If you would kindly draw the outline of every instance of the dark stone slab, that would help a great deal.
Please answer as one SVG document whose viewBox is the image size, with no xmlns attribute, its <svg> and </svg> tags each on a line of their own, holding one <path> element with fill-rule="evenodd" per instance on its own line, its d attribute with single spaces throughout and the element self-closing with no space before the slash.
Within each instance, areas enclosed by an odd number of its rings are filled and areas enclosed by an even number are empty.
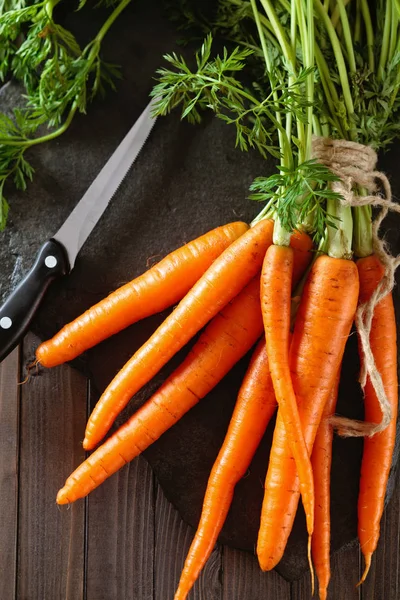
<svg viewBox="0 0 400 600">
<path fill-rule="evenodd" d="M 213 227 L 237 219 L 251 220 L 259 207 L 246 199 L 249 185 L 255 176 L 273 172 L 273 163 L 264 161 L 255 153 L 243 154 L 234 148 L 234 132 L 221 122 L 207 116 L 201 126 L 193 127 L 179 121 L 178 114 L 160 119 L 139 158 L 80 254 L 73 273 L 64 281 L 52 287 L 32 327 L 42 339 L 50 337 L 62 326 L 112 290 L 144 271 L 150 262 Z M 119 21 L 106 43 L 104 54 L 108 60 L 123 65 L 123 76 L 117 92 L 95 102 L 86 116 L 77 118 L 66 135 L 30 155 L 37 172 L 33 183 L 24 195 L 10 191 L 8 195 L 11 207 L 9 225 L 1 239 L 0 256 L 0 295 L 4 298 L 28 269 L 39 246 L 57 230 L 148 101 L 154 71 L 161 63 L 161 54 L 174 48 L 176 34 L 155 2 L 134 4 Z M 224 437 L 240 383 L 248 362 L 246 356 L 215 390 L 145 453 L 168 497 L 189 524 L 196 526 L 209 472 Z M 352 541 L 356 535 L 356 507 L 362 441 L 336 439 L 332 475 L 332 546 L 334 550 Z M 219 540 L 234 547 L 253 551 L 257 533 L 264 480 L 273 427 L 272 422 L 247 475 L 238 485 L 233 506 Z M 73 366 L 89 374 L 99 393 L 130 356 L 149 336 L 167 313 L 163 313 L 135 325 L 106 341 L 75 362 Z M 362 401 L 356 380 L 358 368 L 356 338 L 351 336 L 346 353 L 338 409 L 341 414 L 362 418 Z M 300 510 L 285 555 L 277 570 L 288 579 L 297 579 L 306 567 L 304 516 Z M 138 394 L 118 420 L 119 425 L 151 394 L 188 351 L 186 347 Z M 103 16 L 92 10 L 84 16 L 66 15 L 66 23 L 84 36 L 95 31 Z M 399 194 L 398 153 L 396 148 L 381 163 L 392 176 L 394 192 Z M 18 102 L 18 89 L 12 83 L 0 90 L 0 104 L 4 110 Z M 384 225 L 395 251 L 400 251 L 399 228 L 393 219 Z M 395 290 L 396 307 L 400 307 L 399 292 Z"/>
</svg>

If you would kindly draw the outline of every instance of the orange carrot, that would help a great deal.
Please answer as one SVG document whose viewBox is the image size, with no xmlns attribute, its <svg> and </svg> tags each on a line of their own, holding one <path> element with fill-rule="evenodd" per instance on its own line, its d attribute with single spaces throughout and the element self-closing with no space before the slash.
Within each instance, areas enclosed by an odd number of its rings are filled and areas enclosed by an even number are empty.
<svg viewBox="0 0 400 600">
<path fill-rule="evenodd" d="M 71 360 L 98 343 L 130 325 L 144 318 L 157 313 L 180 301 L 183 297 L 223 251 L 247 230 L 248 226 L 242 222 L 235 222 L 217 228 L 194 240 L 172 252 L 157 264 L 140 276 L 115 291 L 64 327 L 51 339 L 41 344 L 36 351 L 37 360 L 45 367 L 52 367 Z"/>
<path fill-rule="evenodd" d="M 315 261 L 305 285 L 296 320 L 289 356 L 292 379 L 295 393 L 298 403 L 303 433 L 310 454 L 323 410 L 334 383 L 342 358 L 346 341 L 353 321 L 357 303 L 359 287 L 357 267 L 352 261 L 321 256 Z M 299 498 L 299 483 L 295 466 L 280 411 L 278 413 L 266 479 L 257 550 L 260 565 L 263 570 L 270 570 L 278 563 L 283 554 L 293 523 Z"/>
<path fill-rule="evenodd" d="M 365 560 L 365 569 L 360 584 L 364 581 L 370 568 L 372 556 L 377 546 L 380 533 L 380 523 L 384 507 L 384 502 L 395 442 L 398 405 L 396 326 L 392 294 L 387 294 L 375 308 L 370 335 L 370 344 L 377 368 L 382 378 L 383 384 L 392 409 L 392 418 L 387 428 L 371 437 L 365 437 L 364 443 L 358 504 L 358 535 Z M 377 257 L 373 255 L 357 261 L 360 280 L 360 304 L 368 301 L 383 277 L 384 268 Z M 365 421 L 379 423 L 382 418 L 381 409 L 371 382 L 368 378 L 365 388 Z"/>
<path fill-rule="evenodd" d="M 276 408 L 276 404 L 264 339 L 257 346 L 240 389 L 235 407 L 224 442 L 214 464 L 209 478 L 199 525 L 187 557 L 174 600 L 185 600 L 211 553 L 227 516 L 233 498 L 235 485 L 243 477 L 247 470 L 269 422 Z"/>
<path fill-rule="evenodd" d="M 291 318 L 291 295 L 293 264 L 293 248 L 285 246 L 273 245 L 268 248 L 263 265 L 261 280 L 261 303 L 265 333 L 267 353 L 269 357 L 270 370 L 276 397 L 289 442 L 299 476 L 301 492 L 306 515 L 307 527 L 310 544 L 313 531 L 314 511 L 314 484 L 311 463 L 306 444 L 304 438 L 289 366 L 289 338 Z"/>
<path fill-rule="evenodd" d="M 211 553 L 224 523 L 232 501 L 235 486 L 248 468 L 269 421 L 276 407 L 276 402 L 269 370 L 265 341 L 261 340 L 257 346 L 240 390 L 234 412 L 222 447 L 214 464 L 208 483 L 199 525 L 187 557 L 176 595 L 174 600 L 184 600 L 189 592 Z M 294 285 L 299 281 L 311 261 L 312 240 L 305 233 L 295 232 L 291 238 L 291 245 L 294 249 L 293 276 Z"/>
<path fill-rule="evenodd" d="M 198 281 L 175 309 L 141 348 L 134 354 L 109 385 L 101 397 L 88 421 L 83 445 L 85 449 L 93 449 L 106 434 L 116 417 L 127 404 L 132 396 L 139 390 L 213 317 L 231 300 L 235 297 L 260 270 L 265 252 L 272 241 L 273 221 L 263 220 L 249 230 L 227 248 Z"/>
<path fill-rule="evenodd" d="M 219 313 L 208 325 L 181 365 L 174 371 L 154 395 L 122 426 L 84 461 L 67 480 L 63 489 L 58 493 L 57 500 L 58 504 L 64 504 L 85 496 L 125 464 L 137 456 L 172 426 L 191 408 L 210 391 L 251 347 L 262 334 L 262 320 L 259 296 L 259 276 L 248 284 L 244 290 Z"/>
<path fill-rule="evenodd" d="M 263 330 L 259 291 L 260 280 L 258 275 L 210 322 L 184 361 L 149 400 L 115 433 L 75 470 L 57 496 L 57 503 L 62 504 L 84 497 L 125 464 L 139 454 L 168 429 L 215 386 L 240 358 L 247 352 L 260 336 Z M 295 252 L 295 269 L 296 277 L 300 278 L 302 274 L 297 264 L 305 265 L 304 254 L 312 245 L 310 238 L 304 234 L 294 240 Z M 309 261 L 312 254 L 308 253 Z"/>
<path fill-rule="evenodd" d="M 333 428 L 329 421 L 330 417 L 335 413 L 340 375 L 338 371 L 335 382 L 324 409 L 314 444 L 311 458 L 314 476 L 315 494 L 315 524 L 312 542 L 312 556 L 319 584 L 319 600 L 326 600 L 331 573 L 330 568 L 330 533 L 331 529 L 330 512 L 330 485 L 332 454 Z"/>
<path fill-rule="evenodd" d="M 304 232 L 295 230 L 291 235 L 290 244 L 294 251 L 293 273 L 292 282 L 292 291 L 305 273 L 310 264 L 314 254 L 312 253 L 313 245 L 312 239 Z"/>
</svg>

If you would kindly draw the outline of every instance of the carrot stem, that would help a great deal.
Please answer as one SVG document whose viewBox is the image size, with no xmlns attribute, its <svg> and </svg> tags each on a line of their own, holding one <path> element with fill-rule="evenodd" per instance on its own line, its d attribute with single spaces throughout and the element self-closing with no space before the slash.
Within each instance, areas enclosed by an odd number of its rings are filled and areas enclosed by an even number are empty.
<svg viewBox="0 0 400 600">
<path fill-rule="evenodd" d="M 352 255 L 353 221 L 352 212 L 351 207 L 343 206 L 336 200 L 328 199 L 327 202 L 327 211 L 333 220 L 334 222 L 334 226 L 328 225 L 328 240 L 327 251 L 330 257 L 341 259 L 351 259 Z"/>
<path fill-rule="evenodd" d="M 362 207 L 357 207 L 353 209 L 354 222 L 353 243 L 353 248 L 355 256 L 361 258 L 370 256 L 373 252 L 372 231 L 372 219 L 371 221 L 372 214 L 371 207 L 367 205 Z M 360 194 L 364 195 L 364 191 L 360 189 Z"/>
</svg>

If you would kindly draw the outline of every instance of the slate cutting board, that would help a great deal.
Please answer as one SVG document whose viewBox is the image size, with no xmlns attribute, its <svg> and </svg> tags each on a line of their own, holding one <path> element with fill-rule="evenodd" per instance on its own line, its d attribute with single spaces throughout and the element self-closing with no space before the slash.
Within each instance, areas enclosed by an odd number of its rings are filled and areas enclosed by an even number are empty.
<svg viewBox="0 0 400 600">
<path fill-rule="evenodd" d="M 273 173 L 274 165 L 261 159 L 256 153 L 243 154 L 234 148 L 234 131 L 208 115 L 201 126 L 193 127 L 179 121 L 178 114 L 159 120 L 139 158 L 80 254 L 73 272 L 68 278 L 52 287 L 32 326 L 42 339 L 50 337 L 62 326 L 117 287 L 134 277 L 174 248 L 216 226 L 236 219 L 251 220 L 260 207 L 247 200 L 248 187 L 255 176 Z M 29 268 L 40 244 L 58 229 L 121 139 L 147 103 L 155 69 L 162 63 L 162 53 L 176 49 L 176 32 L 163 14 L 158 1 L 135 3 L 117 23 L 106 43 L 104 53 L 108 61 L 121 64 L 123 76 L 116 93 L 94 103 L 86 117 L 78 117 L 66 135 L 46 146 L 39 147 L 31 157 L 37 173 L 26 194 L 8 193 L 11 206 L 9 224 L 0 244 L 0 298 L 4 298 Z M 209 472 L 224 437 L 239 386 L 249 360 L 247 355 L 216 389 L 145 453 L 169 499 L 188 523 L 196 527 Z M 356 507 L 362 441 L 335 438 L 332 474 L 332 550 L 354 540 L 356 533 Z M 233 505 L 220 538 L 220 542 L 254 552 L 267 462 L 273 427 L 272 422 L 246 476 L 238 485 Z M 168 311 L 131 327 L 101 344 L 72 364 L 86 373 L 100 393 L 123 364 L 154 330 L 166 315 Z M 338 413 L 357 418 L 363 418 L 362 400 L 357 382 L 358 365 L 356 339 L 353 334 L 346 350 L 338 408 Z M 297 579 L 307 567 L 304 516 L 300 508 L 285 555 L 276 569 L 288 579 Z M 103 22 L 104 13 L 90 9 L 79 15 L 66 13 L 65 24 L 73 29 L 82 41 Z M 122 423 L 160 384 L 188 351 L 185 347 L 134 399 L 115 425 Z M 382 167 L 391 175 L 395 195 L 399 191 L 400 179 L 396 165 L 399 149 L 395 148 L 382 160 Z M 18 87 L 8 83 L 0 92 L 0 106 L 4 110 L 15 105 L 19 97 Z M 394 251 L 400 251 L 399 223 L 388 218 L 385 228 Z M 392 492 L 396 475 L 392 473 L 388 495 Z M 396 287 L 395 305 L 400 309 L 400 297 Z"/>
</svg>

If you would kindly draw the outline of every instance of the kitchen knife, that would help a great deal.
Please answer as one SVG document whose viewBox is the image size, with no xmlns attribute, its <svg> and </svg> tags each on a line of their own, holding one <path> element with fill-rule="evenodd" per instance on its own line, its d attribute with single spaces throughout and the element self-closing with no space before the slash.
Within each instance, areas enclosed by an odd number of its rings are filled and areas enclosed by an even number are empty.
<svg viewBox="0 0 400 600">
<path fill-rule="evenodd" d="M 138 155 L 154 125 L 155 119 L 151 115 L 156 99 L 152 99 L 133 126 L 112 155 L 57 233 L 40 248 L 34 265 L 25 277 L 0 308 L 0 362 L 13 350 L 26 332 L 40 304 L 49 285 L 52 281 L 70 273 L 75 263 L 76 256 L 100 218 Z"/>
</svg>

